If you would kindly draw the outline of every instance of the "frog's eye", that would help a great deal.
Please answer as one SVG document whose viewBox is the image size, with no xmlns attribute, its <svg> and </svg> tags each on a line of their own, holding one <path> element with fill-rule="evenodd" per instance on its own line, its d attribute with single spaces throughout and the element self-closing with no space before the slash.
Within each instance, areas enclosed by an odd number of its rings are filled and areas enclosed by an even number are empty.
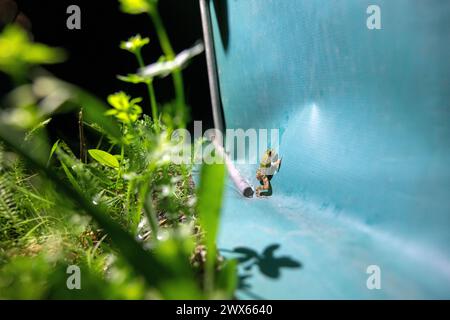
<svg viewBox="0 0 450 320">
<path fill-rule="evenodd" d="M 268 154 L 270 157 L 272 155 L 272 151 L 269 151 Z"/>
</svg>

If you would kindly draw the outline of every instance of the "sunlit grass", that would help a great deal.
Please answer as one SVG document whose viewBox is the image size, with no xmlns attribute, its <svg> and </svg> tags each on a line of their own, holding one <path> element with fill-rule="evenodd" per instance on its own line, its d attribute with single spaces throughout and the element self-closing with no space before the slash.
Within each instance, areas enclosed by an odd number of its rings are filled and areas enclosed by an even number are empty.
<svg viewBox="0 0 450 320">
<path fill-rule="evenodd" d="M 174 129 L 185 127 L 187 114 L 181 69 L 171 69 L 176 96 L 173 102 L 158 104 L 153 87 L 153 79 L 131 74 L 121 79 L 138 84 L 145 83 L 151 106 L 141 106 L 142 99 L 129 97 L 125 92 L 113 93 L 108 99 L 109 105 L 82 89 L 55 78 L 36 65 L 59 62 L 64 56 L 60 50 L 29 42 L 24 32 L 16 28 L 6 30 L 0 37 L 0 44 L 12 45 L 20 38 L 20 46 L 7 56 L 0 56 L 0 69 L 8 74 L 17 86 L 5 101 L 14 101 L 1 106 L 0 123 L 0 298 L 73 299 L 103 298 L 108 299 L 171 299 L 232 298 L 236 287 L 236 266 L 234 262 L 218 260 L 215 244 L 219 222 L 225 170 L 222 165 L 204 166 L 198 193 L 192 181 L 190 164 L 174 164 L 171 160 L 176 149 L 169 138 Z M 51 145 L 46 130 L 47 125 L 61 107 L 79 114 L 79 150 L 73 150 L 61 139 Z M 125 13 L 150 15 L 158 34 L 165 61 L 174 59 L 175 55 L 157 10 L 157 0 L 128 1 L 120 3 Z M 82 269 L 83 290 L 68 290 L 66 283 L 67 277 L 66 268 L 74 263 Z M 150 41 L 139 36 L 122 43 L 121 47 L 135 53 L 138 66 L 143 67 L 145 63 L 139 49 Z M 24 59 L 24 48 L 39 48 L 39 59 Z M 84 130 L 89 130 L 95 141 L 86 141 Z M 151 116 L 143 115 L 142 110 L 150 110 Z M 97 146 L 87 149 L 87 145 Z"/>
</svg>

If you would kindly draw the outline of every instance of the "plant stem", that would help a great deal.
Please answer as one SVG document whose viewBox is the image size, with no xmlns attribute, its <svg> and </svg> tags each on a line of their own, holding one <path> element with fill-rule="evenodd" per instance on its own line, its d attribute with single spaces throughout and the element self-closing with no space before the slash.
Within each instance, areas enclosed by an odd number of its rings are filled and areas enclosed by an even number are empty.
<svg viewBox="0 0 450 320">
<path fill-rule="evenodd" d="M 217 254 L 215 246 L 212 246 L 214 247 L 208 249 L 207 254 L 207 259 L 205 267 L 204 280 L 204 288 L 207 293 L 211 294 L 214 290 L 215 263 L 216 255 Z"/>
<path fill-rule="evenodd" d="M 153 10 L 148 13 L 155 27 L 156 31 L 160 44 L 162 50 L 167 59 L 172 60 L 175 58 L 175 53 L 172 47 L 168 36 L 159 14 L 158 10 Z M 183 80 L 181 70 L 177 69 L 172 72 L 172 74 L 177 103 L 177 105 L 181 110 L 185 105 L 185 100 Z"/>
<path fill-rule="evenodd" d="M 158 241 L 158 220 L 156 216 L 152 201 L 152 191 L 150 191 L 149 194 L 149 198 L 145 200 L 144 205 L 144 211 L 149 221 L 150 226 L 154 236 L 155 241 Z"/>
<path fill-rule="evenodd" d="M 103 139 L 104 135 L 102 134 L 97 144 L 96 149 L 99 149 L 103 141 Z"/>
<path fill-rule="evenodd" d="M 116 185 L 117 185 L 121 176 L 122 172 L 122 168 L 124 160 L 124 145 L 122 142 L 121 147 L 121 155 L 120 162 L 118 170 L 117 180 L 116 181 Z"/>
<path fill-rule="evenodd" d="M 87 163 L 87 159 L 86 144 L 84 133 L 83 116 L 83 108 L 81 108 L 79 112 L 78 127 L 79 125 L 79 134 L 80 154 L 80 161 L 84 162 L 82 163 Z"/>
<path fill-rule="evenodd" d="M 158 113 L 157 106 L 156 97 L 153 85 L 153 80 L 150 81 L 152 82 L 146 83 L 148 90 L 149 97 L 151 106 L 152 116 L 154 122 L 157 128 L 159 128 L 158 121 Z M 138 61 L 139 67 L 142 68 L 145 66 L 142 56 L 141 52 L 139 49 L 135 54 Z"/>
<path fill-rule="evenodd" d="M 143 209 L 145 213 L 152 232 L 154 237 L 154 241 L 158 241 L 158 223 L 153 207 L 151 196 L 151 190 L 149 193 L 149 178 L 154 170 L 150 170 L 142 179 L 138 197 L 138 202 L 136 210 L 139 215 Z M 150 199 L 147 199 L 147 195 L 150 195 Z"/>
<path fill-rule="evenodd" d="M 135 235 L 137 232 L 137 226 L 134 230 L 135 223 L 134 222 L 134 216 L 132 216 L 132 209 L 131 211 L 132 205 L 132 201 L 131 199 L 133 191 L 134 193 L 135 183 L 135 179 L 131 179 L 128 184 L 126 196 L 126 201 L 125 201 L 127 217 L 129 220 L 131 225 L 132 225 L 134 231 L 135 229 L 136 230 Z"/>
</svg>

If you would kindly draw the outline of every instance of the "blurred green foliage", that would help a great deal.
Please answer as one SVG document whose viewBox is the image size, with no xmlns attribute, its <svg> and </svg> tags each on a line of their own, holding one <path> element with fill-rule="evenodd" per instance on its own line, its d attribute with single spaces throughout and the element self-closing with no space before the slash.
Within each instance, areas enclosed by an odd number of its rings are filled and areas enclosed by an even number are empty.
<svg viewBox="0 0 450 320">
<path fill-rule="evenodd" d="M 129 14 L 136 14 L 147 13 L 147 12 L 156 10 L 157 0 L 119 0 L 121 7 L 122 11 Z"/>
<path fill-rule="evenodd" d="M 232 298 L 237 284 L 236 263 L 218 258 L 215 245 L 219 223 L 225 171 L 222 165 L 203 166 L 200 187 L 196 192 L 191 174 L 193 167 L 189 164 L 176 164 L 171 160 L 179 149 L 170 138 L 173 131 L 186 125 L 188 109 L 185 103 L 181 70 L 172 70 L 176 96 L 174 102 L 158 106 L 152 84 L 153 78 L 133 83 L 146 83 L 151 104 L 152 116 L 142 115 L 141 98 L 132 99 L 124 92 L 113 94 L 107 99 L 112 108 L 81 88 L 55 78 L 39 68 L 38 64 L 61 62 L 64 56 L 62 51 L 29 41 L 25 33 L 16 27 L 8 27 L 0 36 L 0 70 L 9 74 L 17 87 L 3 99 L 0 117 L 0 299 L 177 299 Z M 61 139 L 51 145 L 45 127 L 59 110 L 79 112 L 79 151 L 75 152 Z M 157 10 L 157 0 L 121 0 L 121 8 L 126 14 L 148 13 L 153 20 L 166 61 L 175 58 Z M 139 49 L 149 41 L 137 35 L 121 45 L 136 55 L 139 66 L 145 65 Z M 81 290 L 71 290 L 66 286 L 69 265 L 78 265 L 81 273 Z M 86 141 L 84 129 L 91 132 L 91 141 Z"/>
<path fill-rule="evenodd" d="M 28 67 L 37 64 L 50 64 L 64 61 L 65 57 L 64 51 L 56 48 L 51 48 L 45 45 L 37 43 L 29 42 L 28 35 L 17 26 L 12 25 L 5 28 L 0 38 L 0 70 L 8 74 L 16 79 L 25 75 Z"/>
</svg>

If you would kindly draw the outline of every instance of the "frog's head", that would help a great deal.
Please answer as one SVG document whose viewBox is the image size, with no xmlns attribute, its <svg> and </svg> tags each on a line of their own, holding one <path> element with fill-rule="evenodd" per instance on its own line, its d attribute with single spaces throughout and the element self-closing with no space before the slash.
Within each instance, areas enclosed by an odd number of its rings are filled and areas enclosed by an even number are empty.
<svg viewBox="0 0 450 320">
<path fill-rule="evenodd" d="M 266 150 L 265 155 L 266 156 L 271 158 L 273 154 L 273 150 L 269 148 L 269 149 Z"/>
<path fill-rule="evenodd" d="M 264 152 L 264 153 L 262 157 L 263 162 L 264 161 L 267 160 L 270 160 L 271 159 L 273 154 L 273 150 L 269 148 Z"/>
<path fill-rule="evenodd" d="M 263 155 L 262 159 L 262 163 L 269 163 L 277 159 L 278 157 L 278 156 L 274 149 L 268 148 Z"/>
</svg>

